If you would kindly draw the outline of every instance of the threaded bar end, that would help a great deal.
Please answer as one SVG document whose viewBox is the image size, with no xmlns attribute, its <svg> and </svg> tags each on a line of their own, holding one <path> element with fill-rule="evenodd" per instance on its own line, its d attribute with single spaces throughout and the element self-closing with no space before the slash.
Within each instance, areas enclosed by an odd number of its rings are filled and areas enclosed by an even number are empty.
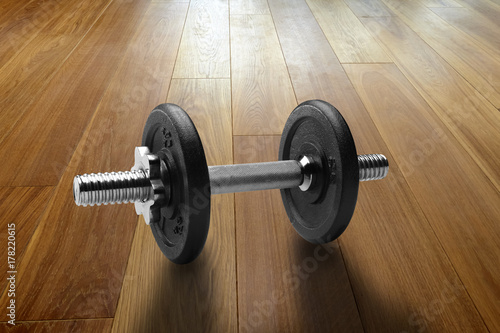
<svg viewBox="0 0 500 333">
<path fill-rule="evenodd" d="M 366 155 L 358 155 L 359 175 L 359 181 L 366 181 L 382 179 L 386 177 L 389 170 L 389 166 L 387 158 L 381 154 L 368 154 Z"/>
<path fill-rule="evenodd" d="M 79 206 L 91 206 L 105 204 L 116 204 L 148 200 L 152 194 L 152 187 L 148 175 L 142 170 L 137 170 L 133 171 L 90 174 L 79 175 L 75 176 L 73 184 L 73 191 L 75 203 Z"/>
</svg>

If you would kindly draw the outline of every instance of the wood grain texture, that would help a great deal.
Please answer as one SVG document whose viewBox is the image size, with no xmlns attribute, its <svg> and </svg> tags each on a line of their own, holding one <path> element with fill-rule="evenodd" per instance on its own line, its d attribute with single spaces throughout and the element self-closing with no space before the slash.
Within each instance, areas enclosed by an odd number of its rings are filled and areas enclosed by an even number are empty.
<svg viewBox="0 0 500 333">
<path fill-rule="evenodd" d="M 497 314 L 500 308 L 494 298 L 484 298 L 483 295 L 500 295 L 500 268 L 496 263 L 498 258 L 492 257 L 491 253 L 500 253 L 500 227 L 496 221 L 500 221 L 500 195 L 472 158 L 468 154 L 414 88 L 394 65 L 345 65 L 346 71 L 388 145 L 429 222 L 440 241 L 465 287 L 491 331 L 500 330 L 500 321 Z M 402 127 L 405 131 L 404 135 L 399 131 Z"/>
<path fill-rule="evenodd" d="M 80 139 L 122 58 L 146 8 L 145 0 L 129 3 L 113 2 L 72 54 L 34 102 L 23 110 L 22 117 L 3 140 L 0 149 L 0 158 L 9 159 L 10 163 L 0 170 L 0 186 L 49 185 L 56 185 L 68 163 Z M 14 111 L 19 112 L 19 105 L 13 103 L 16 107 Z M 17 168 L 20 164 L 24 165 L 22 169 Z M 20 150 L 20 146 L 30 148 Z M 23 70 L 15 65 L 16 70 Z M 20 97 L 19 104 L 23 105 Z M 130 94 L 129 99 L 134 97 Z"/>
<path fill-rule="evenodd" d="M 218 0 L 214 1 L 204 0 L 192 0 L 190 5 L 174 71 L 174 78 L 229 78 L 230 74 L 230 66 L 229 55 L 230 51 L 229 42 L 229 7 L 228 0 Z"/>
<path fill-rule="evenodd" d="M 340 110 L 348 123 L 356 142 L 358 153 L 380 152 L 386 155 L 390 162 L 390 175 L 385 181 L 364 183 L 360 185 L 357 208 L 352 221 L 344 234 L 338 240 L 346 264 L 364 329 L 368 332 L 395 331 L 409 331 L 423 329 L 421 311 L 437 301 L 443 291 L 456 291 L 456 301 L 444 311 L 432 316 L 432 320 L 424 320 L 425 328 L 431 331 L 447 331 L 481 329 L 481 320 L 433 232 L 391 154 L 364 106 L 311 14 L 304 8 L 304 1 L 292 1 L 293 5 L 284 6 L 282 0 L 270 0 L 270 6 L 294 87 L 299 101 L 316 98 L 330 101 Z M 319 63 L 326 65 L 322 66 L 313 65 Z M 308 27 L 305 33 L 303 27 Z"/>
<path fill-rule="evenodd" d="M 58 0 L 54 1 L 42 0 L 29 2 L 20 10 L 10 17 L 0 21 L 0 38 L 4 41 L 0 47 L 0 67 L 4 66 L 11 58 L 17 56 L 33 39 L 38 38 L 39 34 L 46 35 L 50 34 L 53 38 L 71 35 L 76 37 L 84 35 L 101 14 L 104 9 L 109 5 L 110 0 L 83 2 L 71 2 Z M 54 63 L 59 63 L 55 58 Z M 66 52 L 61 52 L 64 56 Z"/>
<path fill-rule="evenodd" d="M 4 332 L 19 333 L 39 333 L 62 332 L 72 333 L 87 332 L 99 332 L 106 333 L 110 331 L 113 320 L 112 318 L 107 318 L 103 319 L 78 320 L 60 321 L 49 321 L 27 322 L 16 322 L 16 326 L 12 326 L 6 323 L 0 323 L 0 331 Z"/>
<path fill-rule="evenodd" d="M 440 7 L 461 7 L 461 5 L 455 1 L 453 0 L 418 0 L 419 3 L 425 6 L 430 8 L 435 7 L 439 8 Z"/>
<path fill-rule="evenodd" d="M 347 230 L 339 239 L 355 294 L 365 331 L 370 332 L 390 331 L 395 332 L 425 331 L 434 332 L 488 332 L 461 280 L 457 275 L 440 243 L 396 164 L 391 162 L 391 177 L 382 182 L 361 185 L 355 214 Z M 386 155 L 385 149 L 377 149 Z M 390 154 L 389 161 L 395 161 Z"/>
<path fill-rule="evenodd" d="M 16 14 L 21 11 L 28 6 L 31 6 L 35 0 L 28 0 L 23 2 L 21 1 L 9 0 L 5 0 L 0 3 L 0 30 L 3 30 L 5 26 L 9 25 L 12 21 L 16 19 L 17 15 Z"/>
<path fill-rule="evenodd" d="M 19 320 L 62 319 L 112 317 L 115 313 L 137 220 L 133 206 L 105 206 L 90 208 L 76 207 L 71 194 L 72 180 L 75 175 L 95 171 L 129 170 L 133 156 L 133 149 L 140 141 L 143 126 L 150 110 L 167 94 L 176 54 L 175 50 L 180 41 L 181 29 L 187 9 L 187 4 L 160 4 L 149 6 L 126 53 L 122 55 L 122 61 L 106 92 L 92 121 L 86 130 L 27 249 L 18 271 L 18 289 L 24 291 L 17 299 L 20 305 L 17 315 Z M 129 22 L 134 20 L 130 17 L 125 17 Z"/>
<path fill-rule="evenodd" d="M 371 17 L 390 16 L 394 14 L 380 1 L 378 0 L 344 0 L 344 1 L 354 13 L 358 17 Z"/>
<path fill-rule="evenodd" d="M 493 55 L 498 55 L 500 52 L 500 35 L 498 32 L 499 26 L 489 20 L 483 16 L 467 8 L 432 8 L 432 11 L 438 15 L 452 26 L 466 33 L 481 43 L 482 47 L 487 49 Z M 497 86 L 500 79 L 497 78 L 496 84 Z"/>
<path fill-rule="evenodd" d="M 76 5 L 69 2 L 63 2 L 59 1 L 45 1 L 46 5 L 41 8 L 37 7 L 33 10 L 34 17 L 30 17 L 17 22 L 19 31 L 8 31 L 13 35 L 5 36 L 6 42 L 1 45 L 12 46 L 16 56 L 10 57 L 8 62 L 2 63 L 0 58 L 0 81 L 3 91 L 0 101 L 3 107 L 0 117 L 0 140 L 3 140 L 20 118 L 30 110 L 30 106 L 40 97 L 53 77 L 102 13 L 111 0 L 105 0 L 82 2 Z M 47 19 L 43 20 L 37 20 L 38 16 Z M 10 54 L 9 50 L 4 50 L 6 55 Z"/>
<path fill-rule="evenodd" d="M 436 113 L 481 167 L 498 189 L 500 185 L 500 173 L 498 167 L 500 163 L 500 156 L 496 152 L 500 151 L 500 132 L 496 129 L 500 128 L 500 114 L 495 107 L 491 104 L 432 49 L 398 19 L 394 18 L 363 18 L 362 20 L 366 25 L 371 26 L 374 34 L 383 42 L 394 58 L 397 65 L 422 95 Z"/>
<path fill-rule="evenodd" d="M 325 0 L 308 0 L 307 2 L 317 21 L 318 22 L 341 63 L 392 62 L 389 56 L 381 49 L 376 40 L 372 37 L 347 5 L 341 0 L 335 0 L 331 1 Z"/>
<path fill-rule="evenodd" d="M 307 244 L 296 232 L 289 221 L 283 206 L 279 190 L 235 193 L 238 275 L 239 327 L 241 332 L 324 332 L 329 331 L 354 332 L 363 332 L 362 326 L 338 242 L 322 245 Z M 235 163 L 249 163 L 277 160 L 280 136 L 243 136 L 234 138 Z"/>
<path fill-rule="evenodd" d="M 0 46 L 0 68 L 6 63 L 38 34 L 51 19 L 60 20 L 60 17 L 70 5 L 70 2 L 54 1 L 33 1 L 26 4 L 26 5 L 0 21 L 0 37 L 3 42 Z"/>
<path fill-rule="evenodd" d="M 7 280 L 6 272 L 13 269 L 8 269 L 7 253 L 8 225 L 15 224 L 16 239 L 15 240 L 15 254 L 16 266 L 21 260 L 25 249 L 31 237 L 37 226 L 41 216 L 47 205 L 47 203 L 53 192 L 53 187 L 17 188 L 8 187 L 10 188 L 0 188 L 0 215 L 2 218 L 2 222 L 0 226 L 0 239 L 3 245 L 0 249 L 0 270 L 1 274 L 0 293 L 3 293 Z M 1 308 L 7 307 L 7 303 L 0 303 Z"/>
<path fill-rule="evenodd" d="M 414 31 L 435 51 L 472 85 L 495 106 L 499 108 L 500 102 L 500 57 L 491 54 L 483 49 L 480 44 L 466 34 L 455 29 L 440 18 L 429 9 L 421 8 L 419 4 L 415 2 L 403 2 L 392 0 L 384 0 L 387 5 Z"/>
<path fill-rule="evenodd" d="M 336 56 L 311 12 L 303 0 L 286 1 L 278 0 L 270 0 L 269 2 L 287 66 L 294 88 L 299 103 L 309 99 L 319 98 L 334 103 L 345 103 L 338 106 L 353 109 L 361 108 L 362 104 L 353 89 Z M 344 96 L 344 91 L 349 97 Z M 357 107 L 353 108 L 353 103 Z M 346 104 L 349 100 L 353 101 Z"/>
<path fill-rule="evenodd" d="M 187 265 L 176 265 L 166 259 L 157 246 L 149 227 L 141 223 L 136 232 L 122 291 L 113 327 L 113 332 L 237 332 L 236 273 L 234 214 L 234 195 L 228 194 L 211 197 L 211 224 L 206 244 L 202 253 L 196 260 Z M 167 101 L 180 105 L 188 112 L 199 132 L 209 164 L 228 164 L 232 163 L 230 80 L 180 80 L 174 79 L 172 83 Z"/>
<path fill-rule="evenodd" d="M 231 15 L 231 57 L 233 127 L 234 135 L 280 134 L 288 115 L 296 105 L 296 101 L 274 26 L 271 15 Z"/>
<path fill-rule="evenodd" d="M 230 11 L 231 15 L 237 15 L 258 14 L 269 14 L 269 9 L 267 0 L 230 0 Z"/>
<path fill-rule="evenodd" d="M 498 4 L 488 0 L 485 1 L 481 0 L 455 0 L 459 3 L 464 7 L 469 8 L 473 10 L 477 13 L 479 13 L 488 18 L 492 22 L 500 27 L 500 22 L 498 18 L 500 14 L 500 4 Z"/>
</svg>

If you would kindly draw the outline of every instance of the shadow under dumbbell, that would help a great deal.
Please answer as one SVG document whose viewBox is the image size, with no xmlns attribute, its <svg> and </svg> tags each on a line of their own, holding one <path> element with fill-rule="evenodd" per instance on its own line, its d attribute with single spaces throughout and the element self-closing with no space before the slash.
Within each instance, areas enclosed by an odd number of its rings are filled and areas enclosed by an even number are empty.
<svg viewBox="0 0 500 333">
<path fill-rule="evenodd" d="M 125 327 L 119 326 L 119 332 L 123 327 L 128 332 L 171 332 L 236 331 L 237 322 L 236 297 L 236 271 L 234 263 L 234 242 L 226 254 L 218 247 L 217 236 L 219 219 L 213 219 L 213 224 L 205 250 L 198 258 L 189 264 L 183 265 L 174 264 L 165 257 L 157 246 L 149 227 L 140 225 L 141 235 L 144 239 L 142 246 L 142 255 L 150 256 L 149 265 L 142 263 L 139 281 L 133 280 L 135 292 L 143 295 L 131 295 L 131 301 L 141 300 L 131 305 L 140 308 L 127 310 L 128 316 L 136 318 L 127 320 L 129 324 Z"/>
<path fill-rule="evenodd" d="M 240 332 L 313 332 L 326 331 L 353 332 L 372 331 L 374 326 L 370 323 L 361 323 L 358 307 L 364 307 L 362 313 L 373 312 L 394 323 L 385 323 L 386 327 L 405 327 L 402 323 L 408 323 L 408 316 L 397 309 L 388 309 L 383 306 L 389 302 L 380 299 L 375 289 L 370 293 L 370 277 L 360 272 L 346 271 L 343 257 L 336 241 L 322 245 L 308 243 L 295 233 L 291 225 L 275 221 L 279 226 L 280 239 L 276 239 L 273 256 L 258 255 L 252 265 L 244 265 L 244 261 L 238 261 L 238 297 L 236 297 L 235 270 L 231 263 L 220 260 L 222 256 L 230 257 L 230 253 L 222 254 L 216 243 L 209 241 L 205 250 L 195 261 L 186 265 L 176 265 L 167 260 L 151 240 L 152 235 L 148 234 L 144 242 L 143 254 L 153 256 L 154 267 L 144 267 L 144 274 L 134 284 L 146 284 L 137 289 L 146 294 L 140 297 L 134 296 L 131 300 L 142 299 L 139 303 L 131 305 L 144 308 L 128 311 L 129 315 L 136 317 L 128 331 L 155 332 L 194 332 L 210 330 L 221 331 L 235 331 L 238 322 Z M 357 286 L 364 285 L 363 290 L 352 290 L 350 280 L 354 276 L 358 277 Z M 270 232 L 269 237 L 274 238 L 277 234 Z M 253 244 L 259 248 L 265 244 Z M 229 285 L 221 281 L 232 281 Z M 367 307 L 377 306 L 371 310 Z M 236 301 L 240 304 L 237 310 Z"/>
<path fill-rule="evenodd" d="M 300 280 L 300 285 L 292 298 L 301 317 L 302 324 L 306 326 L 305 331 L 323 331 L 354 332 L 373 331 L 373 326 L 365 322 L 366 319 L 358 308 L 367 304 L 376 305 L 376 308 L 363 310 L 375 312 L 385 318 L 390 318 L 393 323 L 386 323 L 386 327 L 402 327 L 401 323 L 407 322 L 407 315 L 401 312 L 384 308 L 384 302 L 377 297 L 375 289 L 372 293 L 352 289 L 350 278 L 354 273 L 369 280 L 369 276 L 364 276 L 363 272 L 355 272 L 346 270 L 343 256 L 338 241 L 320 245 L 309 243 L 297 237 L 293 240 L 294 247 L 295 265 L 300 268 L 301 274 L 296 275 Z"/>
<path fill-rule="evenodd" d="M 307 327 L 306 331 L 324 331 L 359 332 L 363 331 L 345 267 L 339 246 L 337 241 L 326 244 L 312 244 L 298 237 L 294 237 L 292 241 L 293 255 L 292 259 L 296 280 L 300 281 L 300 285 L 291 297 L 297 308 L 297 313 L 301 314 L 301 322 Z"/>
<path fill-rule="evenodd" d="M 216 319 L 208 317 L 215 312 L 206 309 L 215 305 L 219 292 L 220 285 L 213 281 L 212 268 L 208 263 L 206 256 L 201 255 L 192 263 L 185 265 L 176 265 L 164 259 L 161 270 L 156 273 L 160 278 L 152 293 L 151 311 L 143 318 L 143 322 L 140 328 L 144 332 L 195 332 L 202 331 L 207 327 L 214 327 L 209 322 Z"/>
</svg>

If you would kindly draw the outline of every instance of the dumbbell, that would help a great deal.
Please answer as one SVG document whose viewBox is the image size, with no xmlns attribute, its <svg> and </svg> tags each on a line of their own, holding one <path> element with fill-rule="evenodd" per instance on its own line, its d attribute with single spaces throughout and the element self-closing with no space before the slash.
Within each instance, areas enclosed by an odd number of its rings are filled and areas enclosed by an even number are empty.
<svg viewBox="0 0 500 333">
<path fill-rule="evenodd" d="M 381 154 L 357 155 L 354 140 L 344 119 L 337 109 L 330 104 L 320 100 L 311 100 L 301 104 L 292 111 L 284 127 L 279 149 L 279 161 L 233 165 L 207 166 L 204 149 L 196 128 L 187 113 L 175 104 L 161 104 L 151 112 L 145 125 L 141 146 L 135 149 L 135 163 L 131 171 L 78 175 L 74 178 L 73 189 L 75 203 L 82 206 L 134 202 L 137 215 L 142 215 L 152 231 L 158 245 L 165 256 L 172 261 L 179 264 L 189 263 L 199 255 L 206 241 L 210 219 L 210 195 L 217 194 L 274 189 L 280 189 L 284 207 L 293 226 L 302 237 L 311 243 L 327 243 L 339 237 L 346 228 L 353 214 L 357 199 L 359 181 L 382 179 L 388 174 L 388 160 Z"/>
</svg>

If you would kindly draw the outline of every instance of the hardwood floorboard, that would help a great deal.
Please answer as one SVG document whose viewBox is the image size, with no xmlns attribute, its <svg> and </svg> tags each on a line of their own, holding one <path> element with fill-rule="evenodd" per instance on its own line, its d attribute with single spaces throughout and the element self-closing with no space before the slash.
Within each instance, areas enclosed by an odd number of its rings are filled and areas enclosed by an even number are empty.
<svg viewBox="0 0 500 333">
<path fill-rule="evenodd" d="M 0 158 L 8 158 L 10 163 L 0 170 L 0 186 L 29 186 L 56 185 L 68 163 L 83 133 L 103 96 L 118 65 L 121 61 L 146 7 L 145 0 L 129 3 L 113 2 L 57 73 L 49 84 L 43 89 L 42 93 L 24 113 L 13 129 L 3 141 L 0 150 Z M 136 98 L 132 96 L 119 95 L 125 99 Z M 22 150 L 16 148 L 21 146 L 31 148 Z M 20 169 L 17 166 L 22 164 L 24 168 Z"/>
<path fill-rule="evenodd" d="M 461 5 L 455 1 L 453 0 L 418 0 L 419 3 L 427 7 L 432 8 L 438 8 L 445 7 L 443 8 L 457 7 L 461 7 Z"/>
<path fill-rule="evenodd" d="M 13 56 L 36 36 L 51 19 L 59 19 L 59 15 L 63 15 L 66 8 L 62 7 L 63 2 L 39 1 L 34 1 L 28 3 L 10 16 L 5 18 L 0 23 L 0 37 L 3 41 L 0 47 L 0 68 L 9 61 Z M 66 1 L 66 6 L 69 7 L 69 5 Z M 53 14 L 50 17 L 49 13 Z"/>
<path fill-rule="evenodd" d="M 267 0 L 230 0 L 230 11 L 231 15 L 238 15 L 259 14 L 269 14 L 269 9 Z"/>
<path fill-rule="evenodd" d="M 18 35 L 7 36 L 10 42 L 2 45 L 12 46 L 12 51 L 7 50 L 4 54 L 9 57 L 10 61 L 1 64 L 0 73 L 0 84 L 4 91 L 0 98 L 3 108 L 0 118 L 0 140 L 2 140 L 10 133 L 14 126 L 30 108 L 33 103 L 40 97 L 55 74 L 68 57 L 100 16 L 102 12 L 109 4 L 110 0 L 100 0 L 98 1 L 85 1 L 76 6 L 68 2 L 61 3 L 47 1 L 48 5 L 43 8 L 34 8 L 35 15 L 54 17 L 52 21 L 47 19 L 43 25 L 36 20 L 32 21 L 28 18 L 18 23 L 19 28 Z M 11 57 L 11 52 L 16 52 L 15 56 Z M 21 40 L 15 40 L 19 34 Z M 24 39 L 27 46 L 21 44 Z M 56 10 L 61 11 L 58 16 Z M 40 26 L 40 30 L 35 31 Z"/>
<path fill-rule="evenodd" d="M 455 0 L 458 2 L 464 7 L 470 8 L 476 12 L 481 14 L 488 18 L 492 22 L 500 27 L 500 22 L 498 18 L 500 14 L 500 4 L 495 3 L 488 0 Z"/>
<path fill-rule="evenodd" d="M 395 65 L 350 65 L 344 67 L 386 142 L 429 222 L 473 301 L 488 325 L 491 332 L 500 329 L 495 299 L 486 298 L 482 295 L 496 295 L 500 293 L 499 281 L 500 269 L 491 253 L 500 253 L 500 227 L 496 221 L 500 221 L 500 195 L 475 162 L 399 70 Z M 401 127 L 406 129 L 404 134 L 400 133 Z M 463 244 L 468 244 L 465 250 Z"/>
<path fill-rule="evenodd" d="M 363 332 L 363 330 L 340 249 L 337 242 L 323 245 L 315 245 L 306 242 L 296 233 L 288 219 L 278 190 L 235 193 L 236 229 L 237 233 L 239 322 L 240 332 L 317 332 L 322 331 Z M 234 138 L 235 163 L 249 163 L 277 160 L 280 137 L 252 136 L 248 137 L 240 136 Z"/>
<path fill-rule="evenodd" d="M 5 246 L 0 247 L 0 271 L 1 272 L 0 294 L 4 292 L 7 282 L 6 278 L 8 277 L 7 271 L 14 271 L 16 270 L 8 267 L 7 253 L 8 255 L 8 231 L 9 225 L 15 224 L 15 265 L 18 266 L 21 261 L 26 247 L 40 220 L 40 218 L 47 205 L 47 203 L 53 192 L 54 187 L 42 187 L 20 188 L 9 187 L 5 188 L 0 188 L 0 215 L 4 224 L 0 232 L 0 238 Z M 7 307 L 7 303 L 2 302 L 0 305 L 3 308 Z"/>
<path fill-rule="evenodd" d="M 133 149 L 140 141 L 143 127 L 150 110 L 166 97 L 188 4 L 167 4 L 149 5 L 136 2 L 136 7 L 149 7 L 149 11 L 140 15 L 142 21 L 131 41 L 128 50 L 122 54 L 122 61 L 103 97 L 95 116 L 83 136 L 27 249 L 18 271 L 17 288 L 24 291 L 17 299 L 21 306 L 17 315 L 20 320 L 64 319 L 110 317 L 114 316 L 137 221 L 132 205 L 123 206 L 117 205 L 88 208 L 75 206 L 71 193 L 74 175 L 96 171 L 129 170 L 133 159 Z M 135 25 L 133 17 L 124 17 L 130 24 Z"/>
<path fill-rule="evenodd" d="M 76 320 L 60 321 L 42 321 L 16 322 L 15 327 L 7 323 L 0 323 L 0 331 L 6 331 L 14 333 L 22 333 L 26 332 L 35 333 L 58 332 L 76 333 L 83 332 L 100 332 L 105 333 L 110 331 L 113 320 L 112 318 L 107 318 L 103 319 Z"/>
<path fill-rule="evenodd" d="M 391 58 L 384 52 L 377 42 L 368 32 L 348 6 L 341 0 L 335 0 L 331 1 L 325 0 L 308 0 L 307 2 L 316 19 L 341 63 L 392 62 Z"/>
<path fill-rule="evenodd" d="M 500 54 L 496 56 L 491 54 L 483 49 L 479 43 L 467 35 L 455 29 L 440 18 L 429 9 L 421 8 L 419 4 L 415 2 L 403 2 L 392 0 L 384 0 L 387 5 L 398 15 L 400 19 L 419 35 L 420 38 L 425 42 L 472 85 L 477 90 L 496 107 L 500 106 Z"/>
<path fill-rule="evenodd" d="M 500 127 L 500 115 L 495 108 L 432 49 L 398 19 L 394 18 L 363 18 L 362 20 L 385 45 L 394 58 L 398 66 L 448 128 L 452 132 L 485 172 L 498 189 L 500 189 L 500 173 L 498 169 L 500 162 L 500 157 L 496 152 L 500 151 L 500 133 L 496 129 Z"/>
<path fill-rule="evenodd" d="M 17 19 L 17 14 L 24 9 L 29 6 L 33 6 L 34 0 L 23 1 L 9 0 L 5 0 L 0 3 L 0 32 L 7 26 Z"/>
<path fill-rule="evenodd" d="M 344 1 L 354 13 L 358 17 L 378 17 L 389 16 L 394 15 L 381 1 L 377 0 L 344 0 Z"/>
<path fill-rule="evenodd" d="M 230 51 L 229 40 L 229 7 L 228 0 L 219 0 L 215 1 L 205 0 L 192 0 L 190 5 L 174 71 L 174 78 L 230 78 L 230 64 L 229 55 Z"/>
<path fill-rule="evenodd" d="M 233 130 L 235 135 L 245 135 L 280 134 L 288 115 L 296 105 L 295 97 L 271 16 L 267 15 L 231 15 L 230 21 L 231 27 L 231 57 Z"/>
<path fill-rule="evenodd" d="M 500 27 L 483 16 L 467 8 L 432 8 L 431 10 L 451 25 L 463 32 L 466 33 L 481 43 L 482 47 L 488 49 L 493 56 L 500 54 L 500 35 L 498 31 Z M 494 86 L 500 85 L 498 77 L 495 82 Z"/>
<path fill-rule="evenodd" d="M 59 34 L 61 28 L 68 29 L 87 30 L 89 25 L 93 23 L 103 9 L 109 4 L 110 0 L 102 1 L 83 2 L 76 4 L 71 2 L 42 0 L 40 1 L 29 2 L 24 8 L 13 15 L 13 17 L 0 23 L 0 38 L 5 42 L 0 45 L 0 67 L 4 66 L 7 62 L 43 31 L 47 32 L 49 31 L 53 34 Z M 86 12 L 86 16 L 81 14 Z"/>
<path fill-rule="evenodd" d="M 199 332 L 237 332 L 236 271 L 234 208 L 234 196 L 230 194 L 211 196 L 211 224 L 205 248 L 199 257 L 193 262 L 187 265 L 176 265 L 166 259 L 157 246 L 150 228 L 141 221 L 135 236 L 113 328 L 113 332 Z M 215 80 L 183 80 L 173 79 L 167 101 L 180 105 L 188 112 L 198 130 L 204 146 L 209 165 L 228 164 L 233 163 L 231 119 L 230 84 L 229 79 Z"/>
<path fill-rule="evenodd" d="M 399 332 L 404 331 L 455 332 L 488 332 L 462 282 L 457 275 L 441 245 L 404 178 L 393 157 L 385 149 L 378 148 L 391 162 L 391 176 L 384 183 L 362 184 L 359 191 L 356 211 L 347 230 L 339 239 L 340 244 L 363 323 L 366 332 Z"/>
</svg>

